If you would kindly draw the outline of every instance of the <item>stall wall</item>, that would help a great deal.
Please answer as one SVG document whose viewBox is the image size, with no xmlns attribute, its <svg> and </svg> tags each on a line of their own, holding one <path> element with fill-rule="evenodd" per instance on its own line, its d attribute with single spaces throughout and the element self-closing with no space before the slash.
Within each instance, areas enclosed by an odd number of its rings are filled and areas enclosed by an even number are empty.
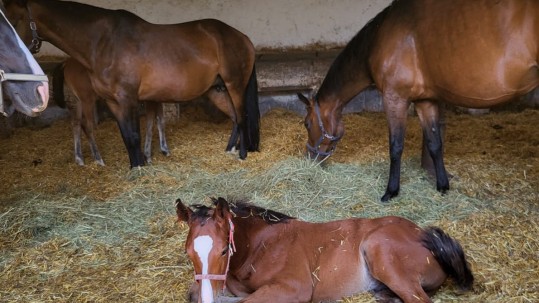
<svg viewBox="0 0 539 303">
<path fill-rule="evenodd" d="M 343 46 L 367 22 L 392 1 L 388 0 L 213 0 L 163 0 L 159 1 L 135 0 L 77 0 L 80 2 L 96 6 L 113 9 L 123 9 L 133 12 L 150 22 L 163 24 L 183 22 L 203 18 L 214 18 L 219 19 L 238 29 L 250 37 L 258 51 L 299 49 L 300 50 L 317 50 Z M 47 43 L 38 56 L 46 57 L 66 56 L 62 52 Z"/>
</svg>

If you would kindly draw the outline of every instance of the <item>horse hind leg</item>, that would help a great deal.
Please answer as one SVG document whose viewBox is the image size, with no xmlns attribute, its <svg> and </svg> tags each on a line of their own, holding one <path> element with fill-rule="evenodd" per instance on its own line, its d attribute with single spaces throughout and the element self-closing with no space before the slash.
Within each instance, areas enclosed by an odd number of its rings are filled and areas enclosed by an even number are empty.
<svg viewBox="0 0 539 303">
<path fill-rule="evenodd" d="M 157 109 L 157 113 L 156 115 L 158 132 L 159 136 L 160 147 L 162 154 L 166 156 L 170 156 L 170 151 L 166 140 L 165 131 L 165 122 L 163 110 L 163 104 L 161 103 L 156 104 Z"/>
<path fill-rule="evenodd" d="M 416 110 L 418 114 L 423 132 L 423 149 L 427 150 L 432 161 L 436 178 L 437 190 L 444 194 L 449 188 L 449 182 L 443 159 L 443 148 L 442 127 L 440 121 L 439 109 L 437 103 L 430 101 L 422 101 L 415 104 Z"/>
<path fill-rule="evenodd" d="M 152 152 L 151 144 L 152 146 L 153 129 L 153 125 L 155 120 L 157 120 L 157 125 L 159 137 L 160 147 L 162 154 L 166 156 L 170 156 L 170 152 L 166 141 L 165 132 L 165 123 L 163 117 L 163 107 L 162 103 L 154 102 L 145 102 L 146 114 L 146 131 L 144 149 L 144 154 L 147 164 L 152 162 L 151 156 Z"/>
<path fill-rule="evenodd" d="M 231 132 L 225 151 L 228 153 L 236 153 L 236 149 L 239 144 L 238 141 L 241 142 L 240 138 L 241 134 L 240 126 L 237 121 L 238 121 L 238 113 L 235 108 L 232 101 L 231 97 L 228 91 L 221 78 L 219 76 L 214 84 L 206 94 L 206 97 L 220 110 L 224 113 L 231 119 L 233 124 Z M 241 151 L 241 145 L 239 150 Z M 241 152 L 240 153 L 240 159 L 241 157 Z"/>
</svg>

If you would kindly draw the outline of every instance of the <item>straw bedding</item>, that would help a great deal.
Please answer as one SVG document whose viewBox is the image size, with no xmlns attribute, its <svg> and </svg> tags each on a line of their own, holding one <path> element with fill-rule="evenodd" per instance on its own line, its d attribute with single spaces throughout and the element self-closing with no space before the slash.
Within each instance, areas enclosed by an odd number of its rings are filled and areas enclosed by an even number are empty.
<svg viewBox="0 0 539 303">
<path fill-rule="evenodd" d="M 186 227 L 176 222 L 174 200 L 180 198 L 187 203 L 209 203 L 209 197 L 218 196 L 247 198 L 258 204 L 310 221 L 325 221 L 354 216 L 371 217 L 392 214 L 412 219 L 422 226 L 438 225 L 461 242 L 467 254 L 476 278 L 475 288 L 471 293 L 458 294 L 449 281 L 434 297 L 435 302 L 539 302 L 539 136 L 536 125 L 539 118 L 539 110 L 528 110 L 518 113 L 497 113 L 476 117 L 454 114 L 447 116 L 445 157 L 447 169 L 453 175 L 450 193 L 442 196 L 434 188 L 433 181 L 419 168 L 420 133 L 416 117 L 409 120 L 402 174 L 401 195 L 386 205 L 379 202 L 387 181 L 388 164 L 387 127 L 383 114 L 364 113 L 345 116 L 346 133 L 333 157 L 325 167 L 314 165 L 301 157 L 306 137 L 301 116 L 275 109 L 262 118 L 261 153 L 250 153 L 245 162 L 223 152 L 231 126 L 229 121 L 216 123 L 190 108 L 182 112 L 180 121 L 166 126 L 172 157 L 159 155 L 155 139 L 153 165 L 129 171 L 127 155 L 115 123 L 108 120 L 98 126 L 97 138 L 106 166 L 100 167 L 91 162 L 88 145 L 84 145 L 87 166 L 79 167 L 73 161 L 70 121 L 59 121 L 49 128 L 40 130 L 16 129 L 12 138 L 1 140 L 0 225 L 0 302 L 184 302 L 187 289 L 193 280 L 192 269 L 183 251 Z M 351 298 L 344 298 L 342 302 L 375 302 L 368 293 Z"/>
</svg>

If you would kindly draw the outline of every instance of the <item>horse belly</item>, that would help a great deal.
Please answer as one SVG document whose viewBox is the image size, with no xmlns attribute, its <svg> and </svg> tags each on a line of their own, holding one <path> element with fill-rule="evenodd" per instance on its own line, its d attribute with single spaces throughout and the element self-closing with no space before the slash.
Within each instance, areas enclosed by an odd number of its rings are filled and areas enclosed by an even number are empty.
<svg viewBox="0 0 539 303">
<path fill-rule="evenodd" d="M 539 5 L 533 1 L 512 1 L 498 2 L 457 0 L 449 1 L 419 1 L 397 2 L 396 7 L 402 6 L 402 12 L 395 8 L 395 14 L 404 14 L 404 7 L 414 2 L 416 6 L 403 17 L 388 19 L 380 31 L 378 40 L 373 53 L 373 72 L 377 86 L 397 92 L 399 96 L 408 100 L 439 99 L 455 105 L 467 107 L 488 107 L 509 101 L 532 90 L 539 85 L 538 56 L 538 40 L 539 22 L 537 16 Z"/>
<path fill-rule="evenodd" d="M 368 270 L 363 254 L 359 253 L 358 247 L 344 246 L 338 247 L 332 255 L 325 263 L 320 265 L 319 272 L 317 276 L 319 282 L 316 286 L 313 295 L 313 302 L 331 300 L 336 300 L 371 290 L 378 284 L 372 277 Z"/>
<path fill-rule="evenodd" d="M 479 108 L 488 108 L 503 103 L 511 101 L 529 92 L 539 86 L 539 70 L 536 65 L 529 68 L 520 68 L 516 67 L 510 70 L 496 71 L 492 73 L 487 72 L 479 74 L 471 72 L 468 76 L 462 75 L 462 78 L 454 81 L 450 83 L 446 81 L 441 84 L 436 86 L 435 90 L 439 98 L 456 106 Z"/>
<path fill-rule="evenodd" d="M 161 61 L 149 58 L 145 67 L 140 69 L 140 73 L 139 100 L 165 101 L 188 101 L 199 97 L 205 93 L 214 82 L 218 75 L 218 64 L 211 60 L 205 60 L 191 56 L 174 56 Z"/>
</svg>

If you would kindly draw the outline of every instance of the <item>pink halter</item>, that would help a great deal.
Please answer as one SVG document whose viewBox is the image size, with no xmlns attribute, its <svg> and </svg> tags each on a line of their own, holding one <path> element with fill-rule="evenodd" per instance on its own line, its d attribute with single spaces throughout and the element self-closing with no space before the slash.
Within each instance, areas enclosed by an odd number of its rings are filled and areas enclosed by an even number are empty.
<svg viewBox="0 0 539 303">
<path fill-rule="evenodd" d="M 231 257 L 236 250 L 235 244 L 234 241 L 234 225 L 231 219 L 229 219 L 229 228 L 230 226 L 229 233 L 229 248 L 227 264 L 226 269 L 224 274 L 196 274 L 195 272 L 195 280 L 197 281 L 205 279 L 214 280 L 220 280 L 225 281 L 223 284 L 223 292 L 226 287 L 226 279 L 229 269 L 230 261 Z"/>
</svg>

